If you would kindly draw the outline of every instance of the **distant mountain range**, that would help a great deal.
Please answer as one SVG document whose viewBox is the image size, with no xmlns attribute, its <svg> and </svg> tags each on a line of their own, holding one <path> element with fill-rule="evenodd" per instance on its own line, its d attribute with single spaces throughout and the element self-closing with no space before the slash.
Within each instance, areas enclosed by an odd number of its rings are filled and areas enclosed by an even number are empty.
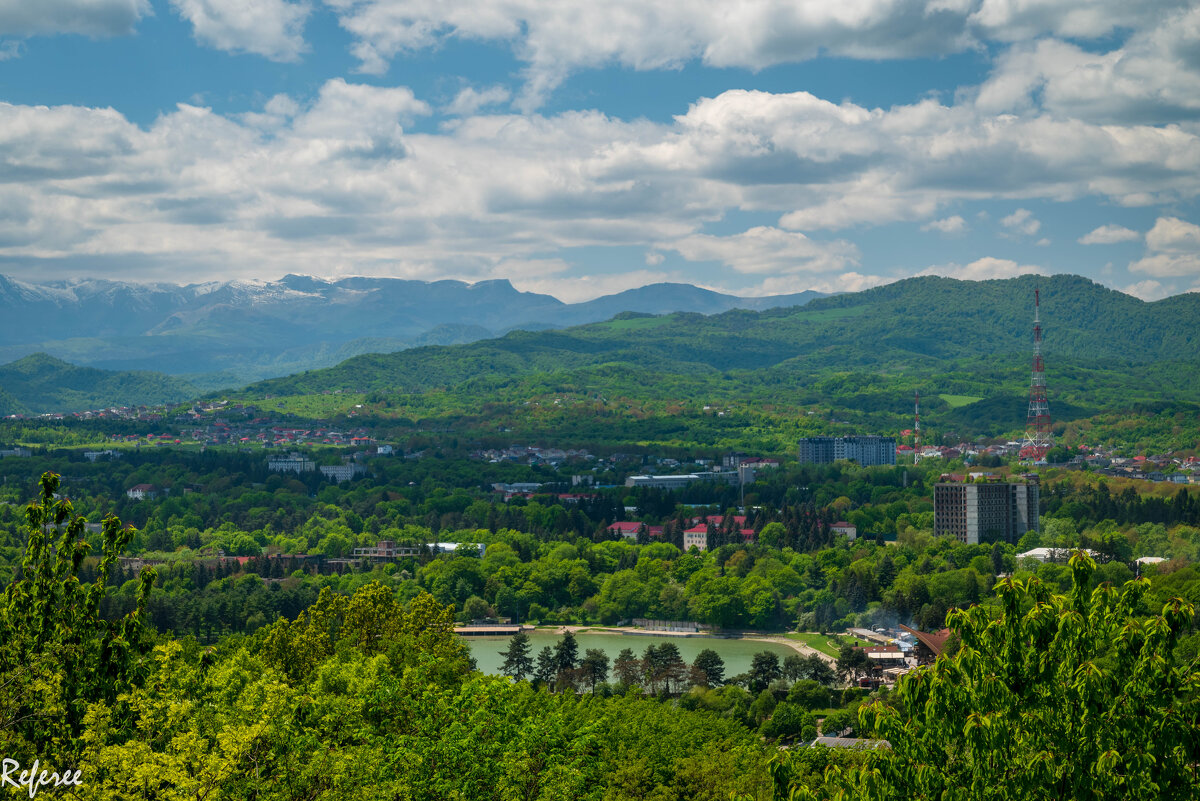
<svg viewBox="0 0 1200 801">
<path fill-rule="evenodd" d="M 149 370 L 185 377 L 197 386 L 215 388 L 332 365 L 358 354 L 395 351 L 418 346 L 468 343 L 516 330 L 543 330 L 608 319 L 622 312 L 661 314 L 673 312 L 718 313 L 736 308 L 761 309 L 801 305 L 822 294 L 813 292 L 762 298 L 740 298 L 684 284 L 656 284 L 572 305 L 547 295 L 518 291 L 506 279 L 469 284 L 450 280 L 430 282 L 383 278 L 350 278 L 333 281 L 291 274 L 275 282 L 234 282 L 181 285 L 128 283 L 93 279 L 35 283 L 0 277 L 0 363 L 40 352 L 75 364 L 120 371 Z"/>
<path fill-rule="evenodd" d="M 980 397 L 981 401 L 954 411 L 965 427 L 973 418 L 1022 421 L 1031 355 L 1034 289 L 1040 285 L 1047 368 L 1057 419 L 1168 401 L 1195 402 L 1200 361 L 1200 293 L 1186 294 L 1148 303 L 1074 275 L 971 282 L 935 277 L 912 278 L 870 290 L 817 299 L 800 308 L 726 312 L 710 316 L 682 313 L 658 317 L 625 313 L 611 320 L 557 331 L 513 332 L 501 338 L 450 347 L 424 347 L 391 354 L 358 356 L 332 368 L 260 382 L 241 394 L 247 398 L 309 394 L 340 390 L 398 395 L 440 391 L 456 393 L 461 401 L 528 397 L 545 391 L 643 399 L 759 399 L 773 405 L 829 404 L 865 412 L 887 410 L 910 414 L 913 390 L 921 390 L 923 403 L 951 405 L 938 394 Z"/>
</svg>

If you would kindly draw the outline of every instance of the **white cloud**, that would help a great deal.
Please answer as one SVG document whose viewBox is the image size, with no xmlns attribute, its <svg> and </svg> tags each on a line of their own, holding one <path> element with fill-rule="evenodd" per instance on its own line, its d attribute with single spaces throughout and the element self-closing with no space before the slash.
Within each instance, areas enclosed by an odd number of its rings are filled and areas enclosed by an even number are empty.
<svg viewBox="0 0 1200 801">
<path fill-rule="evenodd" d="M 1200 226 L 1172 217 L 1160 217 L 1146 236 L 1147 255 L 1128 266 L 1131 271 L 1147 273 L 1157 277 L 1170 277 L 1175 276 L 1200 277 Z"/>
<path fill-rule="evenodd" d="M 79 34 L 96 37 L 120 36 L 132 33 L 137 22 L 144 16 L 152 13 L 148 0 L 0 0 L 0 36 L 23 36 L 45 34 Z"/>
<path fill-rule="evenodd" d="M 920 227 L 922 231 L 931 231 L 935 230 L 945 234 L 961 233 L 967 230 L 967 226 L 964 219 L 958 215 L 932 221 Z"/>
<path fill-rule="evenodd" d="M 1001 224 L 1015 235 L 1033 236 L 1039 231 L 1041 224 L 1028 209 L 1020 208 L 1011 214 L 1001 219 Z"/>
<path fill-rule="evenodd" d="M 972 281 L 1012 278 L 1027 274 L 1047 275 L 1046 270 L 1039 266 L 1023 265 L 1011 260 L 989 257 L 985 257 L 963 265 L 952 263 L 944 265 L 932 266 L 921 271 L 916 275 L 934 275 Z"/>
<path fill-rule="evenodd" d="M 1191 118 L 1200 110 L 1200 61 L 1194 52 L 1195 42 L 1200 40 L 1200 6 L 1193 5 L 1176 10 L 1165 7 L 1166 14 L 1151 14 L 1134 27 L 1134 33 L 1117 49 L 1099 53 L 1071 43 L 1050 39 L 1018 43 L 1000 55 L 991 76 L 974 92 L 979 109 L 989 113 L 1024 112 L 1039 108 L 1060 116 L 1099 122 L 1169 123 Z"/>
<path fill-rule="evenodd" d="M 640 70 L 677 68 L 695 60 L 714 67 L 736 67 L 757 70 L 774 65 L 803 61 L 824 55 L 868 59 L 928 57 L 982 48 L 988 42 L 1026 42 L 1052 37 L 1075 40 L 1099 39 L 1121 31 L 1147 32 L 1186 12 L 1192 6 L 1185 0 L 1018 0 L 861 0 L 839 3 L 822 0 L 750 0 L 738 4 L 718 0 L 597 0 L 587 3 L 547 3 L 536 0 L 498 0 L 484 4 L 447 3 L 436 0 L 325 0 L 356 40 L 353 50 L 365 71 L 381 75 L 396 55 L 437 47 L 449 39 L 508 43 L 526 68 L 525 108 L 533 107 L 571 72 L 613 64 Z"/>
<path fill-rule="evenodd" d="M 1159 300 L 1172 294 L 1169 287 L 1165 286 L 1156 280 L 1149 279 L 1118 288 L 1120 291 L 1147 301 Z"/>
<path fill-rule="evenodd" d="M 681 276 L 657 271 L 637 270 L 623 273 L 598 275 L 547 277 L 525 277 L 512 280 L 513 285 L 523 291 L 545 293 L 569 303 L 581 302 L 603 296 L 656 283 L 673 280 L 681 280 Z M 507 273 L 503 271 L 510 262 L 502 262 L 497 271 L 497 277 L 508 277 Z"/>
<path fill-rule="evenodd" d="M 719 261 L 741 273 L 831 272 L 843 269 L 848 265 L 857 264 L 859 254 L 855 246 L 843 240 L 820 242 L 809 239 L 805 235 L 768 227 L 755 227 L 744 232 L 728 236 L 696 234 L 671 242 L 658 243 L 660 249 L 677 251 L 688 261 Z"/>
<path fill-rule="evenodd" d="M 815 229 L 937 219 L 936 211 L 974 200 L 1063 200 L 1092 196 L 1119 203 L 1146 196 L 1186 202 L 1200 194 L 1200 137 L 1183 127 L 1103 126 L 1039 117 L 987 116 L 972 106 L 948 107 L 932 99 L 884 110 L 822 100 L 811 95 L 734 91 L 700 100 L 670 122 L 624 121 L 591 111 L 551 115 L 489 114 L 456 118 L 434 133 L 412 133 L 409 123 L 432 110 L 407 88 L 366 86 L 338 79 L 327 82 L 312 100 L 277 95 L 256 113 L 232 116 L 185 104 L 142 129 L 112 109 L 0 105 L 0 260 L 63 264 L 76 274 L 85 260 L 154 264 L 166 277 L 201 270 L 206 277 L 298 272 L 325 274 L 378 272 L 409 277 L 488 278 L 505 259 L 539 260 L 574 248 L 616 246 L 718 262 L 742 278 L 801 276 L 809 286 L 831 286 L 858 267 L 859 253 L 848 241 L 813 238 Z M 732 211 L 779 219 L 781 223 L 723 237 L 699 233 Z"/>
<path fill-rule="evenodd" d="M 1139 239 L 1141 235 L 1137 231 L 1115 224 L 1107 224 L 1095 229 L 1077 240 L 1081 244 L 1089 245 L 1098 244 L 1112 244 Z"/>
<path fill-rule="evenodd" d="M 191 23 L 197 40 L 217 49 L 237 53 L 253 53 L 279 62 L 295 62 L 308 49 L 303 37 L 304 26 L 311 9 L 307 3 L 294 3 L 283 0 L 171 0 L 171 4 L 179 14 Z"/>
<path fill-rule="evenodd" d="M 651 250 L 646 252 L 644 259 L 647 266 L 657 266 L 663 263 L 665 259 L 665 255 L 659 251 Z"/>
<path fill-rule="evenodd" d="M 461 116 L 470 115 L 485 107 L 500 105 L 508 102 L 511 98 L 511 94 L 508 89 L 502 86 L 497 85 L 480 90 L 470 87 L 465 88 L 458 93 L 453 101 L 444 108 L 445 113 Z"/>
</svg>

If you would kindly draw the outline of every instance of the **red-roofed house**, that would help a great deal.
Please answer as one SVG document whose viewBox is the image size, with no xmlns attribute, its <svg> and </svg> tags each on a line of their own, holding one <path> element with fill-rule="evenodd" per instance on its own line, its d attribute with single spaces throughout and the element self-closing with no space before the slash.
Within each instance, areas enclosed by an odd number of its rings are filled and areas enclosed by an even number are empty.
<svg viewBox="0 0 1200 801">
<path fill-rule="evenodd" d="M 127 490 L 127 495 L 130 499 L 139 500 L 153 499 L 157 497 L 158 492 L 155 486 L 150 484 L 139 484 Z"/>
<path fill-rule="evenodd" d="M 629 521 L 616 522 L 610 525 L 607 530 L 613 534 L 618 534 L 627 539 L 636 539 L 639 530 L 643 525 L 642 523 Z"/>
<path fill-rule="evenodd" d="M 685 552 L 693 546 L 704 552 L 707 548 L 708 525 L 703 523 L 685 530 L 683 534 L 684 539 L 683 544 Z"/>
</svg>

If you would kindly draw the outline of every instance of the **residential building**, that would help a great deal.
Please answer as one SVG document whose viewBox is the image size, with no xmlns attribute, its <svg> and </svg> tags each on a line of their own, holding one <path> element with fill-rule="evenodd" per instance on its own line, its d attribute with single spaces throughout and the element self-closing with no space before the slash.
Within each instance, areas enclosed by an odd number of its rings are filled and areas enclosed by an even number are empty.
<svg viewBox="0 0 1200 801">
<path fill-rule="evenodd" d="M 12 449 L 0 450 L 0 458 L 10 457 L 17 458 L 31 458 L 31 452 L 29 449 L 18 447 Z"/>
<path fill-rule="evenodd" d="M 151 484 L 139 484 L 127 490 L 127 497 L 134 500 L 151 500 L 157 497 L 158 492 L 155 486 Z"/>
<path fill-rule="evenodd" d="M 738 484 L 740 474 L 736 471 L 712 471 L 678 475 L 651 475 L 629 476 L 625 482 L 625 487 L 642 487 L 664 489 L 668 490 L 679 489 L 695 482 L 706 481 L 724 481 L 730 484 Z"/>
<path fill-rule="evenodd" d="M 701 551 L 707 550 L 708 532 L 708 524 L 701 524 L 685 530 L 683 533 L 683 548 L 685 552 L 694 546 Z"/>
<path fill-rule="evenodd" d="M 1039 485 L 1036 476 L 1030 475 L 1021 483 L 993 480 L 955 481 L 946 476 L 934 488 L 935 536 L 955 536 L 962 543 L 972 545 L 999 541 L 1014 544 L 1029 530 L 1039 531 Z"/>
<path fill-rule="evenodd" d="M 802 438 L 799 442 L 799 462 L 804 463 L 826 464 L 839 460 L 852 460 L 863 466 L 886 465 L 896 465 L 896 446 L 895 437 L 869 436 L 830 436 Z"/>
<path fill-rule="evenodd" d="M 830 526 L 830 531 L 836 535 L 845 535 L 851 541 L 856 540 L 857 532 L 856 526 L 844 521 L 838 521 Z"/>
<path fill-rule="evenodd" d="M 305 472 L 310 472 L 316 469 L 315 461 L 299 453 L 293 452 L 285 456 L 281 455 L 270 457 L 267 462 L 268 470 L 274 472 L 293 472 L 299 474 Z"/>
<path fill-rule="evenodd" d="M 415 546 L 402 546 L 393 541 L 378 541 L 374 547 L 362 547 L 353 549 L 353 557 L 357 559 L 367 559 L 373 561 L 391 561 L 404 557 L 415 556 L 419 554 L 419 548 Z"/>
<path fill-rule="evenodd" d="M 365 474 L 366 470 L 361 464 L 355 463 L 332 466 L 322 466 L 318 469 L 328 480 L 340 483 L 340 482 L 353 480 L 358 475 Z"/>
</svg>

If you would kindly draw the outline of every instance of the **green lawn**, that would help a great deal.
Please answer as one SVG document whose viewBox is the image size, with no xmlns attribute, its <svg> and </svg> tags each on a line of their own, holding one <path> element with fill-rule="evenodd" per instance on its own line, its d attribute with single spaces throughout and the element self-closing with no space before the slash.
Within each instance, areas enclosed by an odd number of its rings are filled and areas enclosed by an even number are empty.
<svg viewBox="0 0 1200 801">
<path fill-rule="evenodd" d="M 824 635 L 814 632 L 788 632 L 783 636 L 807 645 L 830 656 L 837 657 L 841 646 L 831 634 Z M 840 644 L 850 644 L 856 646 L 865 646 L 871 643 L 844 636 L 840 638 Z"/>
<path fill-rule="evenodd" d="M 965 406 L 984 399 L 981 397 L 960 395 L 940 394 L 939 397 L 953 408 Z"/>
</svg>

